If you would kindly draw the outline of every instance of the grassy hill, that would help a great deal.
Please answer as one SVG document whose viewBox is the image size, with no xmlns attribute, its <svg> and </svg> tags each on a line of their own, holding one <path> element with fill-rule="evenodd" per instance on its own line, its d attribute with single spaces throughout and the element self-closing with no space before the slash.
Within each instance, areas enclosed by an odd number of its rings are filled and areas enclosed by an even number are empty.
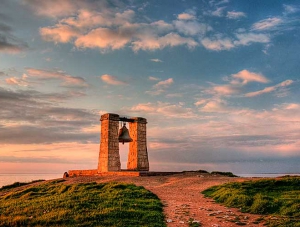
<svg viewBox="0 0 300 227">
<path fill-rule="evenodd" d="M 233 207 L 240 208 L 242 212 L 247 212 L 257 214 L 271 214 L 276 216 L 273 219 L 268 221 L 268 226 L 273 226 L 300 227 L 300 177 L 283 177 L 285 178 L 271 179 L 266 179 L 251 181 L 230 183 L 212 187 L 202 192 L 205 196 L 213 198 L 216 202 L 221 203 L 228 207 Z"/>
<path fill-rule="evenodd" d="M 132 184 L 114 183 L 105 183 L 99 184 L 95 183 L 73 184 L 68 185 L 63 183 L 61 179 L 56 181 L 48 182 L 29 186 L 22 189 L 14 190 L 1 189 L 0 198 L 0 226 L 113 226 L 117 227 L 132 226 L 141 226 L 158 227 L 165 226 L 163 212 L 162 204 L 156 195 L 146 190 L 145 188 L 136 186 Z"/>
</svg>

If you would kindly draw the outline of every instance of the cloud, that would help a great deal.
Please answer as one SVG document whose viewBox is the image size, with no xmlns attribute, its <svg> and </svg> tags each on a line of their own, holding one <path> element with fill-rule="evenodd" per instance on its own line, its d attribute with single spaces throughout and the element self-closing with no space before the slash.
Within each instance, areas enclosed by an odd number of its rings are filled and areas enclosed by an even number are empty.
<svg viewBox="0 0 300 227">
<path fill-rule="evenodd" d="M 274 86 L 267 87 L 262 90 L 253 92 L 248 92 L 250 93 L 245 94 L 245 97 L 253 97 L 268 93 L 278 90 L 278 89 L 286 87 L 290 85 L 295 81 L 292 80 L 288 80 L 284 81 Z"/>
<path fill-rule="evenodd" d="M 40 34 L 45 41 L 51 41 L 56 43 L 60 42 L 62 43 L 66 43 L 70 41 L 73 38 L 80 36 L 80 34 L 78 30 L 74 28 L 67 25 L 57 24 L 59 25 L 57 25 L 53 27 L 48 27 L 40 28 Z"/>
<path fill-rule="evenodd" d="M 0 117 L 0 144 L 16 144 L 45 143 L 53 143 L 67 141 L 86 143 L 92 141 L 96 142 L 99 136 L 95 133 L 86 132 L 82 129 L 86 127 L 90 127 L 94 124 L 98 124 L 99 115 L 92 111 L 76 108 L 59 107 L 57 102 L 53 102 L 53 95 L 62 100 L 69 98 L 73 94 L 46 94 L 31 90 L 23 91 L 25 90 L 15 91 L 7 90 L 0 87 L 0 104 L 1 108 Z"/>
<path fill-rule="evenodd" d="M 259 73 L 257 73 L 251 72 L 247 70 L 243 70 L 235 74 L 233 74 L 230 76 L 234 79 L 231 82 L 231 84 L 235 84 L 239 83 L 246 84 L 250 82 L 268 83 L 269 81 L 266 77 Z"/>
<path fill-rule="evenodd" d="M 246 17 L 246 14 L 243 12 L 229 11 L 227 13 L 227 18 L 232 19 L 236 19 L 244 17 Z"/>
<path fill-rule="evenodd" d="M 214 92 L 221 95 L 230 95 L 235 94 L 240 92 L 240 91 L 239 87 L 237 87 L 230 85 L 217 85 L 213 86 L 213 92 Z"/>
<path fill-rule="evenodd" d="M 252 29 L 254 30 L 258 30 L 260 31 L 265 30 L 269 30 L 274 28 L 283 23 L 283 20 L 281 18 L 275 17 L 271 17 L 273 18 L 268 18 L 255 23 L 255 24 L 252 25 Z"/>
<path fill-rule="evenodd" d="M 193 104 L 196 106 L 199 106 L 204 104 L 208 101 L 207 100 L 201 99 L 202 100 L 199 100 Z"/>
<path fill-rule="evenodd" d="M 224 100 L 218 99 L 220 100 L 211 100 L 205 103 L 199 110 L 203 112 L 227 112 L 228 110 L 226 102 Z"/>
<path fill-rule="evenodd" d="M 212 27 L 206 24 L 200 23 L 196 21 L 191 21 L 177 20 L 173 22 L 175 26 L 179 33 L 183 33 L 185 35 L 189 35 L 193 36 L 199 34 L 199 35 L 203 35 L 212 30 Z"/>
<path fill-rule="evenodd" d="M 127 85 L 127 83 L 118 79 L 117 77 L 111 75 L 105 74 L 101 76 L 101 80 L 108 84 L 113 85 Z"/>
<path fill-rule="evenodd" d="M 195 16 L 195 15 L 187 13 L 182 13 L 180 14 L 176 17 L 180 20 L 192 20 L 196 19 Z"/>
<path fill-rule="evenodd" d="M 31 8 L 34 13 L 38 15 L 50 17 L 60 17 L 64 16 L 69 15 L 76 11 L 78 6 L 77 5 L 78 1 L 66 0 L 62 1 L 58 0 L 47 1 L 31 0 L 23 0 L 23 4 Z"/>
<path fill-rule="evenodd" d="M 169 93 L 171 94 L 167 94 L 166 97 L 169 98 L 178 98 L 183 97 L 183 94 L 179 93 Z"/>
<path fill-rule="evenodd" d="M 27 75 L 25 74 L 20 78 L 15 77 L 7 78 L 5 79 L 6 83 L 10 85 L 14 85 L 27 87 L 29 84 L 29 82 L 25 79 L 27 79 Z"/>
<path fill-rule="evenodd" d="M 215 108 L 216 109 L 225 109 L 220 105 L 225 103 L 221 100 L 220 102 L 220 97 L 224 96 L 228 96 L 227 97 L 241 94 L 245 88 L 245 86 L 251 82 L 262 83 L 268 83 L 269 81 L 265 76 L 259 73 L 251 72 L 245 69 L 244 69 L 235 74 L 233 74 L 228 77 L 224 77 L 223 79 L 229 83 L 223 85 L 210 83 L 212 85 L 209 87 L 204 89 L 204 93 L 209 95 L 213 95 L 212 99 L 211 100 L 212 102 L 207 105 L 207 109 L 211 108 L 211 109 Z M 208 99 L 202 99 L 195 103 L 196 106 L 198 106 L 208 102 L 210 100 Z"/>
<path fill-rule="evenodd" d="M 287 14 L 292 14 L 297 12 L 300 11 L 300 8 L 298 6 L 283 4 L 284 9 L 284 13 Z"/>
<path fill-rule="evenodd" d="M 18 53 L 27 49 L 28 48 L 28 44 L 25 42 L 24 42 L 15 36 L 11 33 L 12 29 L 10 26 L 3 23 L 0 23 L 0 53 L 9 53 L 11 54 Z"/>
<path fill-rule="evenodd" d="M 131 39 L 131 34 L 124 32 L 120 30 L 113 30 L 105 28 L 98 28 L 93 30 L 89 33 L 78 38 L 75 42 L 75 46 L 79 48 L 95 48 L 106 49 L 110 49 L 114 50 L 123 48 Z"/>
<path fill-rule="evenodd" d="M 191 49 L 197 46 L 198 44 L 194 39 L 190 38 L 183 37 L 175 33 L 170 33 L 166 35 L 161 37 L 153 36 L 143 36 L 140 40 L 134 41 L 132 43 L 133 47 L 131 48 L 136 52 L 140 50 L 153 50 L 162 49 L 169 46 L 169 47 L 173 47 L 182 45 L 186 45 L 187 47 Z"/>
<path fill-rule="evenodd" d="M 169 78 L 169 79 L 162 81 L 160 81 L 154 85 L 153 85 L 151 90 L 149 91 L 144 92 L 151 95 L 159 95 L 166 92 L 166 88 L 167 90 L 174 82 L 173 78 Z M 152 79 L 150 80 L 154 80 L 155 81 L 153 77 L 151 77 Z M 150 77 L 148 78 L 150 79 Z"/>
<path fill-rule="evenodd" d="M 252 43 L 266 43 L 270 42 L 270 38 L 266 35 L 265 34 L 247 33 L 237 33 L 235 34 L 236 38 L 234 39 L 226 37 L 222 37 L 221 35 L 217 35 L 211 38 L 203 38 L 201 41 L 202 45 L 207 49 L 216 51 L 227 50 L 240 46 L 246 46 L 251 44 Z"/>
<path fill-rule="evenodd" d="M 157 89 L 164 88 L 168 88 L 170 85 L 174 83 L 174 82 L 173 78 L 169 78 L 169 79 L 162 81 L 159 82 L 153 86 L 153 87 Z"/>
<path fill-rule="evenodd" d="M 147 78 L 151 81 L 159 81 L 161 79 L 154 77 L 150 76 Z"/>
<path fill-rule="evenodd" d="M 150 61 L 157 62 L 164 62 L 162 60 L 158 59 L 150 59 Z"/>
<path fill-rule="evenodd" d="M 85 80 L 85 79 L 81 77 L 77 77 L 69 75 L 62 71 L 54 70 L 47 70 L 31 68 L 27 68 L 26 70 L 29 76 L 33 78 L 36 78 L 42 80 L 51 80 L 53 79 L 60 80 L 62 81 L 61 86 L 70 87 L 87 87 L 88 85 Z"/>
<path fill-rule="evenodd" d="M 218 7 L 217 9 L 211 12 L 211 15 L 218 17 L 222 17 L 223 16 L 223 12 L 226 7 Z"/>
<path fill-rule="evenodd" d="M 213 39 L 205 38 L 201 40 L 202 45 L 207 49 L 216 51 L 227 50 L 234 48 L 235 46 L 232 41 L 228 38 L 215 38 Z"/>
<path fill-rule="evenodd" d="M 65 18 L 60 21 L 60 23 L 67 24 L 71 26 L 85 30 L 91 28 L 96 28 L 99 26 L 111 27 L 112 26 L 120 26 L 131 22 L 135 15 L 135 12 L 132 10 L 126 10 L 123 12 L 116 12 L 111 9 L 107 8 L 106 9 L 100 10 L 99 11 L 88 9 L 80 9 L 76 17 L 73 16 Z"/>
<path fill-rule="evenodd" d="M 130 111 L 134 113 L 142 113 L 148 115 L 162 115 L 167 118 L 191 118 L 195 117 L 195 113 L 194 115 L 192 108 L 187 108 L 181 103 L 174 104 L 161 102 L 153 103 L 149 102 L 147 103 L 141 103 L 134 106 L 128 109 Z"/>
<path fill-rule="evenodd" d="M 246 46 L 252 43 L 266 43 L 270 42 L 270 38 L 266 35 L 265 34 L 247 33 L 238 33 L 237 35 L 236 33 L 237 40 L 234 41 L 234 45 L 239 46 L 239 45 Z"/>
</svg>

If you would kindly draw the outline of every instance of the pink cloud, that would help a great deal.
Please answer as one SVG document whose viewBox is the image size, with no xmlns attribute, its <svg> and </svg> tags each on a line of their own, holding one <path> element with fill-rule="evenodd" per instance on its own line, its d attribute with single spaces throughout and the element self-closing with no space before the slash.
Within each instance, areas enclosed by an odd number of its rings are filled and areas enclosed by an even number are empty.
<svg viewBox="0 0 300 227">
<path fill-rule="evenodd" d="M 148 79 L 152 81 L 159 81 L 160 79 L 155 77 L 149 76 Z"/>
<path fill-rule="evenodd" d="M 59 24 L 53 27 L 48 27 L 40 28 L 40 34 L 44 40 L 48 41 L 65 43 L 69 42 L 71 39 L 76 37 L 80 36 L 79 30 L 78 32 L 77 29 L 76 29 L 67 25 Z"/>
<path fill-rule="evenodd" d="M 23 86 L 25 87 L 29 85 L 29 81 L 28 83 L 27 78 L 28 76 L 26 74 L 22 74 L 24 75 L 20 78 L 15 77 L 7 78 L 5 80 L 7 84 L 12 85 Z"/>
<path fill-rule="evenodd" d="M 231 85 L 221 85 L 219 86 L 215 86 L 213 87 L 213 91 L 217 93 L 217 94 L 226 95 L 230 95 L 238 93 L 241 90 L 237 87 L 235 87 Z"/>
<path fill-rule="evenodd" d="M 257 91 L 253 92 L 248 92 L 250 93 L 245 94 L 245 97 L 252 97 L 268 93 L 278 90 L 278 89 L 286 87 L 292 84 L 294 82 L 291 80 L 287 80 L 282 82 L 281 83 L 274 86 L 267 87 L 262 90 Z"/>
<path fill-rule="evenodd" d="M 269 81 L 266 77 L 261 74 L 248 71 L 249 70 L 243 70 L 237 73 L 232 75 L 232 78 L 240 80 L 242 84 L 246 84 L 250 82 L 268 83 Z M 239 81 L 234 80 L 230 82 L 233 84 L 240 83 Z"/>
<path fill-rule="evenodd" d="M 166 35 L 161 37 L 145 35 L 139 36 L 137 41 L 133 41 L 132 43 L 133 45 L 132 49 L 135 51 L 144 50 L 151 50 L 162 49 L 168 46 L 173 47 L 175 46 L 186 45 L 189 47 L 187 48 L 193 48 L 197 46 L 198 44 L 196 41 L 191 38 L 182 37 L 179 35 L 175 33 L 170 33 Z"/>
<path fill-rule="evenodd" d="M 176 17 L 180 20 L 194 20 L 195 18 L 195 16 L 191 14 L 187 13 L 183 13 L 181 14 L 180 14 Z"/>
<path fill-rule="evenodd" d="M 92 48 L 109 49 L 109 48 L 113 49 L 113 50 L 122 48 L 129 42 L 131 38 L 129 34 L 126 33 L 119 30 L 113 30 L 106 28 L 98 28 L 93 30 L 87 34 L 80 37 L 75 41 L 75 46 L 81 48 Z"/>
<path fill-rule="evenodd" d="M 162 81 L 160 81 L 154 85 L 153 86 L 151 90 L 149 91 L 147 91 L 145 92 L 151 95 L 159 95 L 165 92 L 167 88 L 169 88 L 174 82 L 173 78 L 169 78 L 169 79 Z M 154 78 L 151 79 L 154 80 Z"/>
<path fill-rule="evenodd" d="M 153 103 L 149 103 L 151 102 L 147 103 L 141 103 L 137 105 L 130 108 L 129 111 L 134 112 L 142 112 L 146 114 L 154 115 L 158 114 L 168 118 L 192 118 L 196 116 L 191 108 L 188 108 L 184 107 L 182 103 L 174 104 L 161 102 Z"/>
<path fill-rule="evenodd" d="M 65 86 L 77 86 L 84 87 L 88 86 L 88 85 L 85 80 L 81 77 L 76 77 L 69 75 L 64 72 L 60 71 L 36 69 L 34 68 L 28 68 L 26 69 L 29 76 L 38 78 L 39 79 L 57 79 L 63 81 L 62 85 Z"/>
<path fill-rule="evenodd" d="M 200 111 L 205 112 L 227 112 L 228 110 L 228 108 L 226 106 L 226 102 L 222 100 L 210 100 L 212 101 L 208 101 L 200 110 Z"/>
<path fill-rule="evenodd" d="M 33 12 L 38 15 L 50 17 L 59 17 L 68 15 L 72 13 L 78 9 L 77 1 L 67 0 L 62 0 L 64 1 L 58 0 L 45 1 L 35 0 L 24 0 L 23 3 L 33 9 Z"/>
<path fill-rule="evenodd" d="M 175 83 L 174 82 L 173 78 L 169 78 L 169 79 L 162 81 L 161 81 L 154 85 L 154 88 L 158 89 L 161 88 L 168 88 L 171 84 Z"/>
<path fill-rule="evenodd" d="M 105 74 L 101 76 L 101 80 L 108 84 L 113 85 L 127 85 L 127 83 L 118 79 L 117 77 L 111 75 Z"/>
</svg>

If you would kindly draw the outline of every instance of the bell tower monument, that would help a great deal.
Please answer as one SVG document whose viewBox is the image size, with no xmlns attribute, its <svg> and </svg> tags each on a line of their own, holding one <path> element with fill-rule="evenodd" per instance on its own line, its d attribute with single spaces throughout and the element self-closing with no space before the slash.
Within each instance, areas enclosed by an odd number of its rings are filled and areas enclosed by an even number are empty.
<svg viewBox="0 0 300 227">
<path fill-rule="evenodd" d="M 139 117 L 129 118 L 120 118 L 118 114 L 106 113 L 101 116 L 101 138 L 97 173 L 108 172 L 114 172 L 121 171 L 121 166 L 119 150 L 119 143 L 129 142 L 129 149 L 127 167 L 127 171 L 149 171 L 149 165 L 147 149 L 146 130 L 147 119 Z M 124 124 L 123 128 L 121 128 L 118 134 L 119 126 L 119 121 L 125 122 L 129 122 L 129 136 L 128 131 Z M 124 135 L 129 138 L 122 138 L 123 134 Z M 126 130 L 126 133 L 122 133 Z"/>
</svg>

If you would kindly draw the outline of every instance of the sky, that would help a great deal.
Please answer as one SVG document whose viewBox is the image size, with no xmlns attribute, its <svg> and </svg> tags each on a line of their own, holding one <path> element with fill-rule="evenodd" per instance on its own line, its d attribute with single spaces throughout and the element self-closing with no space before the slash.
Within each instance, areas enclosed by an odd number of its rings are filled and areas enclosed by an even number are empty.
<svg viewBox="0 0 300 227">
<path fill-rule="evenodd" d="M 73 169 L 96 169 L 98 161 L 100 133 L 100 116 L 105 113 L 115 113 L 125 117 L 143 117 L 147 119 L 147 141 L 150 167 L 151 171 L 175 171 L 204 169 L 210 171 L 230 171 L 236 173 L 300 173 L 300 69 L 299 65 L 300 47 L 300 1 L 260 0 L 111 0 L 0 0 L 0 173 L 58 173 Z M 126 168 L 128 145 L 120 145 L 122 168 Z"/>
</svg>

